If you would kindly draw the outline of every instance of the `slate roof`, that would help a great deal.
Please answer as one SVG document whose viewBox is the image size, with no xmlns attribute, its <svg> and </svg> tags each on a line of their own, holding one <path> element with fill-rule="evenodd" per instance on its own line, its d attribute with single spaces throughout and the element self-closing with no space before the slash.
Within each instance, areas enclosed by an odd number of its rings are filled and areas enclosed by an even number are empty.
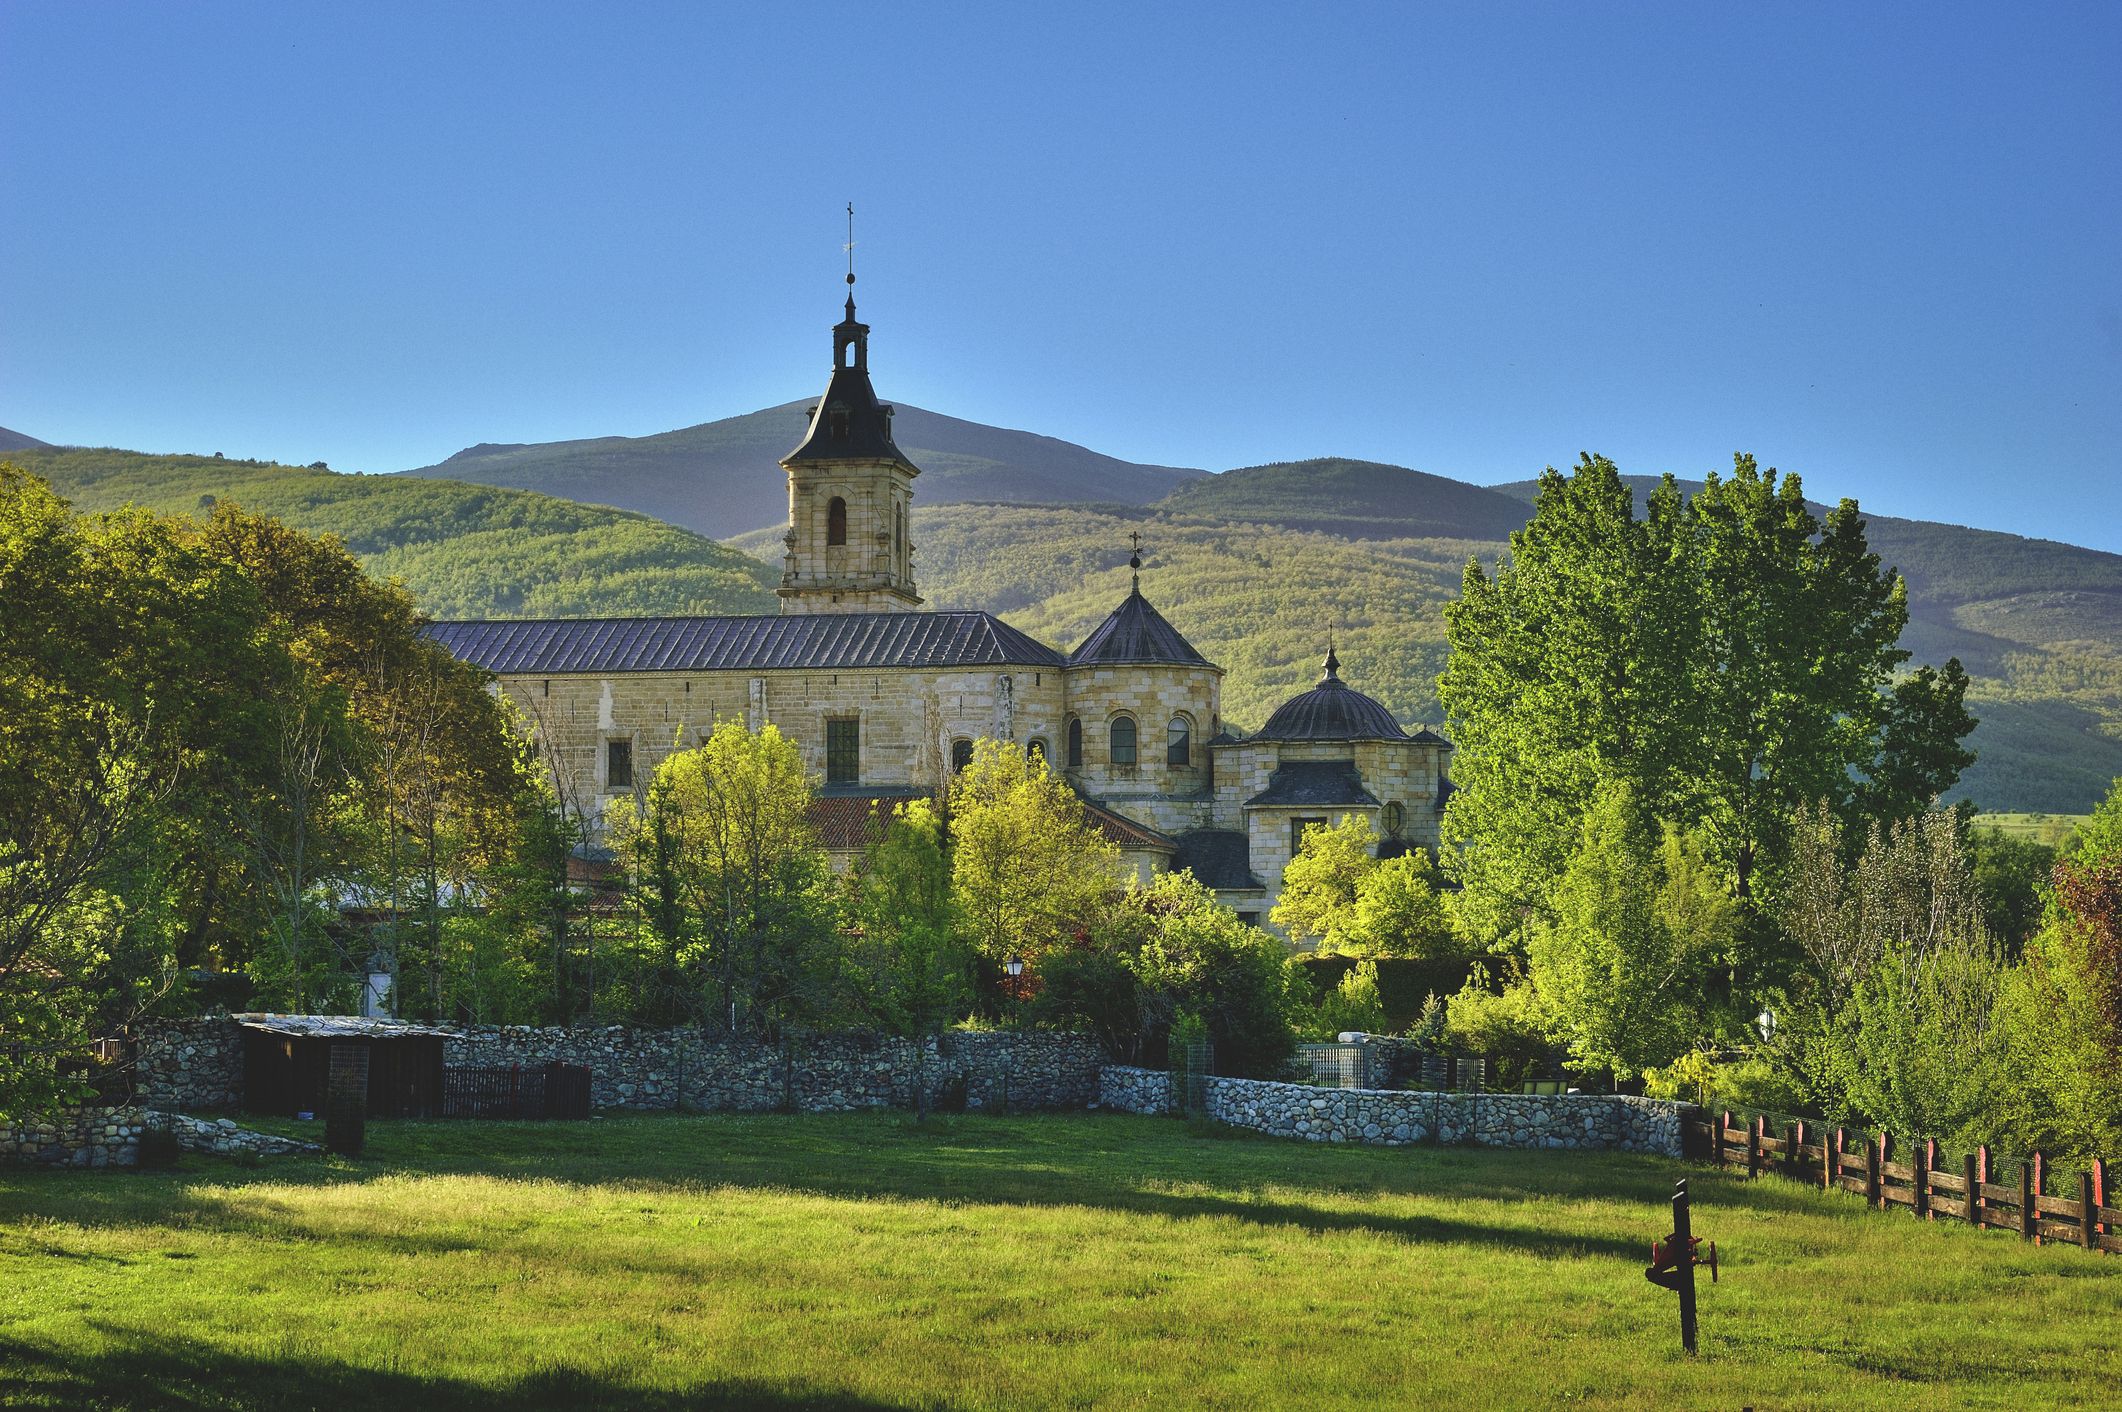
<svg viewBox="0 0 2122 1412">
<path fill-rule="evenodd" d="M 809 409 L 810 420 L 801 443 L 783 458 L 783 464 L 851 459 L 895 460 L 917 471 L 893 442 L 891 425 L 892 407 L 877 400 L 866 365 L 867 326 L 856 321 L 853 299 L 849 296 L 845 319 L 835 330 L 836 364 L 824 396 Z M 857 352 L 850 365 L 841 365 L 837 350 L 851 343 Z"/>
<path fill-rule="evenodd" d="M 1251 739 L 1282 741 L 1353 740 L 1406 740 L 1407 736 L 1383 704 L 1343 683 L 1338 676 L 1338 658 L 1329 650 L 1323 675 L 1316 687 L 1285 702 L 1270 717 L 1265 726 Z"/>
<path fill-rule="evenodd" d="M 1196 829 L 1180 834 L 1171 864 L 1172 871 L 1190 869 L 1203 885 L 1220 890 L 1264 890 L 1265 884 L 1251 872 L 1248 834 L 1236 830 Z"/>
<path fill-rule="evenodd" d="M 1136 589 L 1068 657 L 1069 666 L 1108 664 L 1177 664 L 1212 666 Z"/>
<path fill-rule="evenodd" d="M 1058 668 L 1064 663 L 1061 654 L 987 613 L 978 611 L 908 612 L 762 616 L 458 621 L 432 623 L 426 634 L 459 658 L 501 675 L 679 671 L 1005 666 Z"/>
<path fill-rule="evenodd" d="M 1378 806 L 1380 801 L 1365 788 L 1352 761 L 1284 761 L 1277 766 L 1266 789 L 1246 801 L 1247 806 Z"/>
<path fill-rule="evenodd" d="M 230 1017 L 243 1028 L 286 1036 L 312 1038 L 387 1038 L 433 1036 L 447 1037 L 453 1032 L 394 1020 L 352 1016 L 298 1015 L 254 1012 L 234 1014 Z"/>
</svg>

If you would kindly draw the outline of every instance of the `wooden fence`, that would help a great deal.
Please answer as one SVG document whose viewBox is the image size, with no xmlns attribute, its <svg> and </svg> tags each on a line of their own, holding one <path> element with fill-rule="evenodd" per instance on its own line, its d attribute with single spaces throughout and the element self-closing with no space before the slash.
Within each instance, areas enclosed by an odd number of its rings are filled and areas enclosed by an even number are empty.
<svg viewBox="0 0 2122 1412">
<path fill-rule="evenodd" d="M 1878 1209 L 1902 1207 L 1924 1220 L 1960 1220 L 1976 1226 L 2012 1231 L 2033 1242 L 2053 1241 L 2111 1253 L 2122 1253 L 2122 1207 L 2109 1207 L 2105 1163 L 2097 1160 L 2077 1178 L 2073 1195 L 2052 1195 L 2045 1157 L 2037 1151 L 2003 1181 L 1985 1145 L 1955 1162 L 1932 1141 L 1914 1145 L 1906 1154 L 1896 1152 L 1892 1138 L 1795 1121 L 1774 1132 L 1760 1116 L 1738 1127 L 1729 1111 L 1685 1125 L 1690 1154 L 1709 1157 L 1721 1166 L 1745 1165 L 1749 1177 L 1772 1173 L 1857 1194 Z"/>
<path fill-rule="evenodd" d="M 442 1117 L 525 1119 L 576 1119 L 589 1117 L 591 1070 L 582 1066 L 554 1063 L 525 1068 L 519 1065 L 486 1067 L 452 1066 L 444 1068 Z"/>
</svg>

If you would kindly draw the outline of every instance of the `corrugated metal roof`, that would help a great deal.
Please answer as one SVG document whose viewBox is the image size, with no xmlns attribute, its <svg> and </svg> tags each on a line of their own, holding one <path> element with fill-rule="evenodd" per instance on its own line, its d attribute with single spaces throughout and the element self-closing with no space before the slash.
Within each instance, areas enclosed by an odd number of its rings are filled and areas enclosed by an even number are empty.
<svg viewBox="0 0 2122 1412">
<path fill-rule="evenodd" d="M 330 1038 L 391 1038 L 429 1036 L 447 1037 L 454 1032 L 400 1021 L 357 1016 L 295 1015 L 254 1012 L 233 1014 L 231 1018 L 244 1028 L 291 1037 Z"/>
<path fill-rule="evenodd" d="M 504 675 L 679 671 L 997 666 L 1061 667 L 1061 654 L 987 613 L 977 611 L 903 612 L 724 617 L 505 620 L 437 622 L 426 633 L 460 659 Z"/>
<path fill-rule="evenodd" d="M 1069 665 L 1140 663 L 1172 663 L 1206 666 L 1212 665 L 1135 589 L 1068 657 Z"/>
</svg>

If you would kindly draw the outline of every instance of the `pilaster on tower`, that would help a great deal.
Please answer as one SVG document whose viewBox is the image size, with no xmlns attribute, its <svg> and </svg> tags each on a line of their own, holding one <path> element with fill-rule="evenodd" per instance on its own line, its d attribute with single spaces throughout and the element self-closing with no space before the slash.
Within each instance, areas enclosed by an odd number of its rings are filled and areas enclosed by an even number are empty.
<svg viewBox="0 0 2122 1412">
<path fill-rule="evenodd" d="M 783 613 L 904 611 L 922 602 L 915 590 L 910 533 L 912 481 L 919 471 L 892 442 L 892 406 L 878 402 L 867 369 L 868 326 L 857 321 L 851 289 L 844 320 L 834 328 L 834 367 L 824 396 L 811 408 L 804 440 L 780 462 L 788 474 L 790 509 L 781 585 L 777 589 Z"/>
</svg>

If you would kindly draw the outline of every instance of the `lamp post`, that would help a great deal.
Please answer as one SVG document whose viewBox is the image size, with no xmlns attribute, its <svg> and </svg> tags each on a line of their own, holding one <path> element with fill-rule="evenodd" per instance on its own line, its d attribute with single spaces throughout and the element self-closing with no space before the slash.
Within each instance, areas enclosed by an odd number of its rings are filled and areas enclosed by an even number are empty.
<svg viewBox="0 0 2122 1412">
<path fill-rule="evenodd" d="M 1019 999 L 1019 982 L 1025 968 L 1025 963 L 1021 955 L 1012 953 L 1004 963 L 1004 969 L 1007 979 L 1006 990 L 1011 1000 Z"/>
</svg>

